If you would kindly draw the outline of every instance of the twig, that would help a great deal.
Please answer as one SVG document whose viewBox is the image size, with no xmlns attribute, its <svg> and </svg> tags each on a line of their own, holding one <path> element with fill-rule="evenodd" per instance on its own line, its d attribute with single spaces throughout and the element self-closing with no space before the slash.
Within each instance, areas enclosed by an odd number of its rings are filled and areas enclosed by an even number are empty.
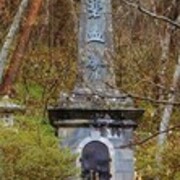
<svg viewBox="0 0 180 180">
<path fill-rule="evenodd" d="M 159 15 L 155 13 L 148 10 L 141 5 L 139 4 L 141 3 L 136 4 L 138 3 L 133 3 L 126 0 L 122 0 L 122 2 L 123 2 L 129 6 L 130 6 L 149 16 L 156 19 L 161 20 L 170 24 L 176 27 L 176 28 L 180 28 L 180 24 L 175 21 L 174 21 L 169 18 L 165 16 Z"/>
<path fill-rule="evenodd" d="M 166 100 L 158 100 L 148 97 L 141 96 L 134 94 L 130 93 L 126 93 L 129 94 L 127 95 L 135 99 L 137 99 L 152 102 L 150 103 L 160 104 L 164 104 L 169 105 L 167 104 L 171 105 L 180 106 L 180 102 L 173 102 L 173 103 Z"/>
<path fill-rule="evenodd" d="M 167 132 L 175 130 L 180 129 L 180 125 L 176 125 L 178 126 L 175 126 L 171 128 L 169 128 L 163 131 L 159 131 L 148 137 L 138 142 L 130 143 L 129 144 L 120 146 L 120 148 L 128 148 L 126 147 L 141 145 L 156 137 L 160 134 L 167 133 Z"/>
</svg>

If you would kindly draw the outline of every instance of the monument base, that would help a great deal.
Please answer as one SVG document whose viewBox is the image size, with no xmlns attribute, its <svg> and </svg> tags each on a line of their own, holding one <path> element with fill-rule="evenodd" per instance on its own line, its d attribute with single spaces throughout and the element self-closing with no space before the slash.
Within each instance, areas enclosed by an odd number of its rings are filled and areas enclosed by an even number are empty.
<svg viewBox="0 0 180 180">
<path fill-rule="evenodd" d="M 129 96 L 122 94 L 117 90 L 109 89 L 105 91 L 100 89 L 93 91 L 88 88 L 76 88 L 70 95 L 62 92 L 60 99 L 59 106 L 49 110 L 49 118 L 52 124 L 56 129 L 58 136 L 63 139 L 62 144 L 63 147 L 69 147 L 73 153 L 77 153 L 79 156 L 77 159 L 77 166 L 81 168 L 81 172 L 80 179 L 89 179 L 95 180 L 96 178 L 104 180 L 133 180 L 134 174 L 134 164 L 133 149 L 130 144 L 133 142 L 133 133 L 136 126 L 136 120 L 142 115 L 143 111 L 142 109 L 137 109 L 133 107 L 133 102 Z"/>
<path fill-rule="evenodd" d="M 133 180 L 134 174 L 134 151 L 132 147 L 127 145 L 132 142 L 133 132 L 133 128 L 124 128 L 126 129 L 120 128 L 114 129 L 115 133 L 111 128 L 106 127 L 98 128 L 90 127 L 92 128 L 82 128 L 74 129 L 70 128 L 65 130 L 59 127 L 59 136 L 65 140 L 61 143 L 63 147 L 69 147 L 73 153 L 77 154 L 78 156 L 76 163 L 77 167 L 81 168 L 81 173 L 78 179 L 85 179 L 91 176 L 91 171 L 96 173 L 100 179 L 105 180 Z M 63 132 L 71 131 L 71 133 L 66 135 Z M 107 151 L 107 156 L 102 155 Z M 99 149 L 97 144 L 101 145 Z M 105 146 L 104 150 L 101 146 Z M 93 177 L 92 180 L 96 180 Z"/>
</svg>

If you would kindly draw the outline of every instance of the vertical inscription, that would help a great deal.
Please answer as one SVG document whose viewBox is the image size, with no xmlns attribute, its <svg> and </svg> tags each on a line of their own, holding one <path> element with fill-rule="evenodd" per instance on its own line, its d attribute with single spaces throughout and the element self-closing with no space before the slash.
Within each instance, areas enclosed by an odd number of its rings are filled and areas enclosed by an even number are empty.
<svg viewBox="0 0 180 180">
<path fill-rule="evenodd" d="M 87 0 L 87 4 L 88 18 L 91 18 L 89 19 L 94 18 L 99 18 L 101 14 L 101 12 L 103 9 L 101 2 L 101 0 Z"/>
<path fill-rule="evenodd" d="M 95 80 L 99 80 L 103 79 L 104 75 L 105 77 L 106 72 L 106 68 L 104 64 L 100 58 L 98 56 L 94 55 L 89 55 L 88 58 L 86 66 L 87 70 L 87 75 L 88 79 L 92 80 L 91 81 Z"/>
<path fill-rule="evenodd" d="M 86 70 L 85 71 L 86 77 L 90 82 L 94 82 L 94 83 L 102 81 L 103 82 L 107 72 L 106 66 L 104 62 L 103 55 L 95 52 L 101 51 L 99 52 L 104 51 L 105 41 L 105 27 L 104 29 L 105 20 L 103 17 L 103 11 L 104 5 L 101 0 L 86 0 L 87 20 L 86 18 L 87 24 L 86 35 L 85 40 L 91 48 L 93 45 L 95 50 L 91 50 L 91 52 L 86 58 L 85 66 Z M 90 44 L 92 43 L 96 43 L 94 45 Z"/>
<path fill-rule="evenodd" d="M 107 86 L 107 82 L 114 85 L 115 80 L 113 70 L 111 64 L 110 65 L 111 56 L 114 51 L 113 43 L 112 38 L 112 31 L 111 0 L 81 0 L 82 5 L 81 6 L 79 34 L 79 47 L 78 45 L 79 53 L 79 67 L 78 69 L 80 74 L 79 79 L 81 78 L 83 84 L 89 84 L 90 87 L 99 89 L 100 88 L 104 88 Z"/>
<path fill-rule="evenodd" d="M 86 40 L 88 43 L 93 42 L 105 43 L 104 32 L 104 31 L 101 26 L 101 12 L 103 10 L 103 6 L 101 0 L 86 0 L 86 5 L 88 16 L 88 20 L 86 20 L 91 22 L 91 26 L 87 29 L 86 36 Z M 96 22 L 98 21 L 99 23 Z"/>
</svg>

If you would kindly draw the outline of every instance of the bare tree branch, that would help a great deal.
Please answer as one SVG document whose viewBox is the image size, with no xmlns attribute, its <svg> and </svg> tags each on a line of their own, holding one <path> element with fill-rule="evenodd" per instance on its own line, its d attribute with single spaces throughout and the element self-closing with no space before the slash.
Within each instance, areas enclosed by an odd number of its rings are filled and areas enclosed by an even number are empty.
<svg viewBox="0 0 180 180">
<path fill-rule="evenodd" d="M 160 135 L 161 134 L 167 133 L 171 131 L 179 130 L 180 129 L 180 125 L 175 125 L 177 126 L 174 126 L 165 130 L 161 131 L 159 131 L 144 139 L 140 141 L 132 143 L 128 143 L 130 144 L 120 146 L 120 148 L 126 148 L 130 146 L 134 146 L 141 145 L 147 142 Z"/>
<path fill-rule="evenodd" d="M 125 96 L 128 96 L 134 99 L 140 100 L 147 101 L 151 103 L 158 104 L 162 104 L 169 105 L 180 106 L 180 102 L 171 102 L 167 100 L 157 100 L 153 98 L 149 97 L 142 96 L 132 93 L 128 92 L 124 90 L 122 90 L 125 94 Z M 114 89 L 116 88 L 111 85 L 107 84 L 110 88 Z M 172 89 L 171 92 L 172 93 L 176 93 L 176 89 Z M 95 93 L 97 95 L 101 97 L 102 95 L 101 96 L 98 92 L 97 94 Z M 116 95 L 116 98 L 122 98 L 122 96 L 118 97 Z M 110 97 L 108 98 L 114 98 L 112 97 L 108 96 Z"/>
<path fill-rule="evenodd" d="M 171 19 L 165 16 L 159 15 L 155 13 L 150 11 L 145 8 L 139 3 L 137 4 L 138 3 L 133 3 L 129 1 L 125 0 L 122 0 L 122 2 L 123 2 L 129 6 L 130 6 L 149 16 L 156 19 L 161 20 L 174 26 L 177 28 L 180 28 L 180 24 L 175 21 L 174 21 Z"/>
<path fill-rule="evenodd" d="M 176 106 L 180 106 L 180 102 L 170 102 L 166 100 L 157 100 L 150 97 L 141 96 L 139 95 L 127 92 L 124 92 L 126 93 L 122 96 L 116 96 L 117 99 L 121 99 L 123 98 L 130 97 L 134 99 L 145 101 L 147 101 L 151 103 L 158 104 L 172 105 Z M 102 98 L 106 97 L 98 92 L 91 91 L 93 92 L 92 95 L 96 95 L 100 97 L 101 98 Z M 77 95 L 84 95 L 84 96 L 88 94 L 82 93 L 74 93 Z M 105 96 L 108 98 L 114 98 L 113 96 L 109 95 L 110 96 Z"/>
<path fill-rule="evenodd" d="M 31 33 L 36 21 L 36 18 L 41 7 L 43 0 L 33 0 L 30 5 L 26 21 L 22 27 L 22 29 L 21 36 L 20 34 L 18 41 L 17 39 L 18 44 L 15 49 L 10 61 L 10 63 L 7 70 L 4 78 L 2 83 L 0 87 L 0 90 L 2 94 L 10 94 L 12 86 L 16 79 L 22 62 L 23 57 L 25 53 L 27 46 Z"/>
<path fill-rule="evenodd" d="M 161 104 L 171 105 L 180 106 L 180 102 L 170 102 L 166 100 L 157 100 L 150 97 L 146 97 L 131 93 L 127 93 L 129 96 L 135 99 L 137 99 L 152 102 L 150 103 Z"/>
</svg>

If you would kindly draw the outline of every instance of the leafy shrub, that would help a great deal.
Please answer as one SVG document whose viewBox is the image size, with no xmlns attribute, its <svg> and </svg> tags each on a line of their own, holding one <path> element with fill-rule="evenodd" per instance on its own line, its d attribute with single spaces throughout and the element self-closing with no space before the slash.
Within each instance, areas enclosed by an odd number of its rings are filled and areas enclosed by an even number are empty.
<svg viewBox="0 0 180 180">
<path fill-rule="evenodd" d="M 48 128 L 43 127 L 43 125 L 36 122 L 28 122 L 22 121 L 21 123 L 12 128 L 8 128 L 1 125 L 0 138 L 0 174 L 1 180 L 32 180 L 36 179 L 41 180 L 64 180 L 76 174 L 77 170 L 74 165 L 75 160 L 75 156 L 71 154 L 69 150 L 58 147 L 58 139 L 55 138 L 54 135 L 48 132 Z"/>
</svg>

